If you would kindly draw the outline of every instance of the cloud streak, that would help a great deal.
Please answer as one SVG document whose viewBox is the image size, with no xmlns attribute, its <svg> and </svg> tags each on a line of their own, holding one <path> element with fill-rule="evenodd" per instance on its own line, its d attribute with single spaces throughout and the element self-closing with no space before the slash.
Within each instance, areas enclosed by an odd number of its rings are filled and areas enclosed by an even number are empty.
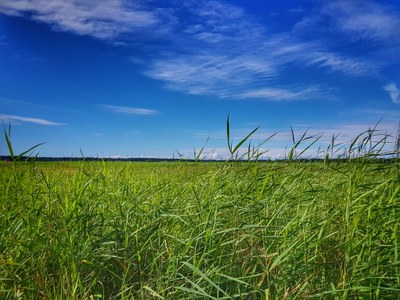
<svg viewBox="0 0 400 300">
<path fill-rule="evenodd" d="M 67 125 L 63 123 L 54 122 L 43 119 L 38 118 L 26 117 L 16 115 L 0 114 L 0 120 L 7 122 L 18 121 L 28 123 L 32 123 L 41 125 L 52 126 L 56 126 Z"/>
<path fill-rule="evenodd" d="M 345 1 L 334 1 L 330 2 L 324 7 L 323 12 L 335 21 L 335 25 L 337 29 L 346 34 L 353 39 L 362 39 L 374 41 L 379 41 L 392 42 L 395 40 L 399 41 L 400 33 L 398 29 L 400 26 L 400 18 L 399 14 L 381 4 L 370 1 L 364 1 L 360 0 L 354 1 L 347 0 Z"/>
<path fill-rule="evenodd" d="M 396 84 L 394 83 L 389 83 L 382 88 L 389 94 L 392 101 L 392 102 L 397 104 L 400 103 L 400 91 Z"/>
<path fill-rule="evenodd" d="M 36 21 L 43 22 L 51 25 L 54 30 L 65 31 L 72 32 L 79 35 L 89 35 L 101 39 L 109 39 L 116 38 L 125 33 L 133 33 L 142 30 L 158 26 L 161 22 L 161 15 L 157 14 L 157 11 L 151 11 L 137 4 L 131 4 L 127 1 L 119 0 L 111 0 L 97 1 L 85 0 L 81 1 L 63 0 L 37 0 L 33 1 L 23 0 L 2 0 L 0 6 L 0 12 L 8 15 L 19 16 L 26 16 Z"/>
<path fill-rule="evenodd" d="M 142 108 L 129 107 L 125 106 L 105 105 L 100 105 L 100 106 L 103 110 L 118 113 L 134 115 L 154 115 L 159 114 L 159 112 L 155 110 L 148 109 Z"/>
<path fill-rule="evenodd" d="M 243 92 L 242 94 L 238 94 L 237 97 L 247 99 L 247 98 L 256 99 L 261 99 L 269 101 L 290 101 L 311 99 L 319 97 L 324 94 L 318 88 L 314 88 L 310 87 L 310 88 L 298 90 L 300 89 L 296 89 L 270 88 L 255 89 Z"/>
<path fill-rule="evenodd" d="M 257 78 L 267 80 L 275 75 L 271 64 L 254 56 L 249 55 L 245 56 L 221 55 L 206 52 L 203 54 L 194 54 L 175 58 L 171 57 L 154 60 L 145 72 L 146 75 L 152 78 L 166 82 L 166 86 L 170 89 L 189 93 L 195 95 L 212 94 L 222 98 L 232 96 L 236 87 L 242 88 L 243 85 L 250 84 L 254 82 Z"/>
</svg>

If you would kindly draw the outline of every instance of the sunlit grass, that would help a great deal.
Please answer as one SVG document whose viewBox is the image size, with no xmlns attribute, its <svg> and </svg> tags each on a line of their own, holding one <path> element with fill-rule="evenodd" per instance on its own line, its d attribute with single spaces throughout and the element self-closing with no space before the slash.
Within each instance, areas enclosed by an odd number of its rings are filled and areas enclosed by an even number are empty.
<svg viewBox="0 0 400 300">
<path fill-rule="evenodd" d="M 374 159 L 374 155 L 349 155 L 343 160 L 329 160 L 314 162 L 297 161 L 294 148 L 288 161 L 260 162 L 253 158 L 240 162 L 232 160 L 217 163 L 193 162 L 133 163 L 122 162 L 22 162 L 0 163 L 0 298 L 14 299 L 302 299 L 310 297 L 317 299 L 400 299 L 400 265 L 399 252 L 400 230 L 400 169 L 398 160 L 385 161 Z M 232 158 L 238 149 L 229 140 Z"/>
</svg>

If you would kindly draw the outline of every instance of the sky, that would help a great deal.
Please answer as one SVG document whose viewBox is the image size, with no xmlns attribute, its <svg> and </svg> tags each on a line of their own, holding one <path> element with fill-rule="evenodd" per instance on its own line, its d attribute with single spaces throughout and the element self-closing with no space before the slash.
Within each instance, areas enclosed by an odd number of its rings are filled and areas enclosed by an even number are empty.
<svg viewBox="0 0 400 300">
<path fill-rule="evenodd" d="M 292 144 L 292 129 L 297 139 L 303 134 L 320 137 L 316 145 L 325 150 L 334 135 L 338 144 L 346 145 L 359 134 L 377 125 L 380 134 L 388 134 L 392 139 L 396 136 L 400 119 L 400 1 L 345 0 L 331 1 L 305 0 L 301 1 L 189 0 L 0 0 L 0 119 L 6 129 L 11 123 L 11 139 L 16 154 L 43 142 L 34 154 L 41 156 L 66 157 L 92 156 L 97 157 L 193 157 L 202 147 L 207 158 L 222 159 L 228 156 L 226 122 L 229 114 L 232 143 L 237 143 L 255 128 L 260 127 L 252 136 L 251 143 L 256 146 L 272 135 L 277 134 L 260 147 L 268 158 L 284 158 Z M 9 154 L 2 134 L 0 141 L 0 155 Z"/>
</svg>

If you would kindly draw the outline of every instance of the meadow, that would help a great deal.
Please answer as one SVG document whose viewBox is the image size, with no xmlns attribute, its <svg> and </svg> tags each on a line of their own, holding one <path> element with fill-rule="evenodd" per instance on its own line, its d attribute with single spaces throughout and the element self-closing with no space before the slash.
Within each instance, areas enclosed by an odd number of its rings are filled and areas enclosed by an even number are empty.
<svg viewBox="0 0 400 300">
<path fill-rule="evenodd" d="M 298 160 L 294 155 L 283 161 L 258 161 L 254 151 L 249 159 L 218 162 L 187 161 L 173 162 L 108 162 L 104 161 L 52 162 L 18 161 L 0 162 L 0 299 L 400 299 L 400 162 L 398 158 L 387 160 L 378 159 L 369 152 L 355 157 L 309 161 Z M 228 143 L 232 155 L 239 148 Z"/>
</svg>

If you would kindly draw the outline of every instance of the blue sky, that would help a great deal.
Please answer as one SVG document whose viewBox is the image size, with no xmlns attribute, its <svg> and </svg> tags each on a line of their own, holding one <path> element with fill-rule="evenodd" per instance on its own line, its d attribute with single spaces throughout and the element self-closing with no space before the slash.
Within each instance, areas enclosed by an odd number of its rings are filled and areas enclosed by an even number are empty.
<svg viewBox="0 0 400 300">
<path fill-rule="evenodd" d="M 291 145 L 291 126 L 299 136 L 306 130 L 311 134 L 323 134 L 319 141 L 320 147 L 327 147 L 333 134 L 339 134 L 338 142 L 347 143 L 358 134 L 379 122 L 378 129 L 393 136 L 397 133 L 400 113 L 400 1 L 343 0 L 333 1 L 200 1 L 46 0 L 2 0 L 0 4 L 0 118 L 5 125 L 12 124 L 12 140 L 16 153 L 44 141 L 38 153 L 42 156 L 80 156 L 81 149 L 86 156 L 114 157 L 171 157 L 178 152 L 189 157 L 209 139 L 204 149 L 209 158 L 221 158 L 227 155 L 225 127 L 227 115 L 231 118 L 232 136 L 236 142 L 256 127 L 261 126 L 251 141 L 256 144 L 274 133 L 275 137 L 263 146 L 270 158 L 283 157 L 287 146 Z M 0 154 L 8 154 L 3 138 L 0 143 Z"/>
</svg>

